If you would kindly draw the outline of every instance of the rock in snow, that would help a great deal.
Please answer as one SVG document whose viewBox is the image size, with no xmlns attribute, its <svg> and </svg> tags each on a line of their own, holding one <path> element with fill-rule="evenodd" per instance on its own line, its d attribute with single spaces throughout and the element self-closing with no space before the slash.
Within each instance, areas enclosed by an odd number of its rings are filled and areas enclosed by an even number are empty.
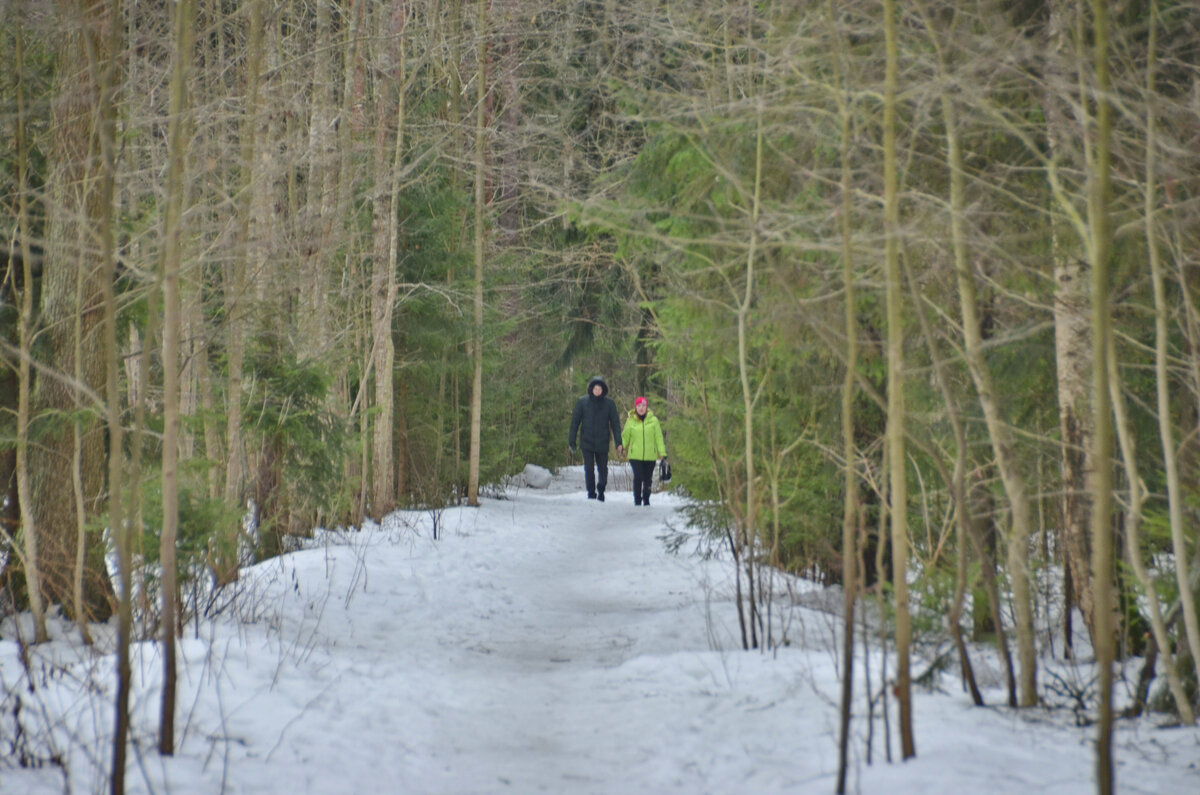
<svg viewBox="0 0 1200 795">
<path fill-rule="evenodd" d="M 531 488 L 541 489 L 548 488 L 553 479 L 552 473 L 548 470 L 542 467 L 532 464 L 526 464 L 522 474 L 525 485 Z"/>
</svg>

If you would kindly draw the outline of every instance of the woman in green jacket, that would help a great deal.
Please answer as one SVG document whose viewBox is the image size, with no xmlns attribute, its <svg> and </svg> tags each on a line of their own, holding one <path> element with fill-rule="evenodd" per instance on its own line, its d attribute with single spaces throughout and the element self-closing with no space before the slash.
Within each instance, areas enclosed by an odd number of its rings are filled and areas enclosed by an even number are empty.
<svg viewBox="0 0 1200 795">
<path fill-rule="evenodd" d="M 666 458 L 665 443 L 661 426 L 658 419 L 648 408 L 648 400 L 644 397 L 639 397 L 635 400 L 634 409 L 630 411 L 622 432 L 622 443 L 627 453 L 633 472 L 633 491 L 635 505 L 649 505 L 649 500 L 654 468 L 657 461 Z"/>
</svg>

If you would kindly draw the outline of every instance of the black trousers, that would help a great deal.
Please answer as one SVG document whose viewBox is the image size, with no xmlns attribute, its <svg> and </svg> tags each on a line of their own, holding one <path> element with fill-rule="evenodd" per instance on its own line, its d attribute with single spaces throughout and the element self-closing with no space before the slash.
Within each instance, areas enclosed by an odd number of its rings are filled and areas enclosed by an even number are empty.
<svg viewBox="0 0 1200 795">
<path fill-rule="evenodd" d="M 629 460 L 633 473 L 633 492 L 635 504 L 649 504 L 653 475 L 656 463 L 654 460 L 634 460 Z"/>
<path fill-rule="evenodd" d="M 608 475 L 608 451 L 599 452 L 583 449 L 584 470 L 587 493 L 589 497 L 594 497 L 598 494 L 604 494 L 606 488 Z"/>
</svg>

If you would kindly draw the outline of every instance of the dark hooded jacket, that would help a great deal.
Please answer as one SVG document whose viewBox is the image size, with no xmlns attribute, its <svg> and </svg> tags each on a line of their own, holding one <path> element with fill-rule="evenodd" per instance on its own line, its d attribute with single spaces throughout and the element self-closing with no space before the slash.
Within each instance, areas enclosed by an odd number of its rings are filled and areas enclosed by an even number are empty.
<svg viewBox="0 0 1200 795">
<path fill-rule="evenodd" d="M 568 444 L 571 449 L 575 449 L 578 435 L 580 449 L 596 453 L 608 451 L 610 433 L 615 445 L 621 446 L 621 428 L 619 414 L 614 401 L 608 397 L 608 388 L 606 382 L 600 377 L 593 377 L 588 384 L 586 394 L 577 401 L 572 414 L 569 431 Z M 593 388 L 597 383 L 602 387 L 601 396 L 592 395 Z"/>
</svg>

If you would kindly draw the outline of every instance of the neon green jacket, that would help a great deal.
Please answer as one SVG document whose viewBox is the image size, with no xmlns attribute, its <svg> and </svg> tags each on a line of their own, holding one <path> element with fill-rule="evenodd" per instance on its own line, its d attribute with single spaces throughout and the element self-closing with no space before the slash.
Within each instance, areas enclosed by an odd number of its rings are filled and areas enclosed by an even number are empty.
<svg viewBox="0 0 1200 795">
<path fill-rule="evenodd" d="M 630 410 L 622 432 L 622 440 L 628 459 L 645 461 L 658 459 L 666 456 L 665 442 L 660 423 L 652 411 L 648 411 L 644 419 L 639 419 L 636 410 Z"/>
</svg>

